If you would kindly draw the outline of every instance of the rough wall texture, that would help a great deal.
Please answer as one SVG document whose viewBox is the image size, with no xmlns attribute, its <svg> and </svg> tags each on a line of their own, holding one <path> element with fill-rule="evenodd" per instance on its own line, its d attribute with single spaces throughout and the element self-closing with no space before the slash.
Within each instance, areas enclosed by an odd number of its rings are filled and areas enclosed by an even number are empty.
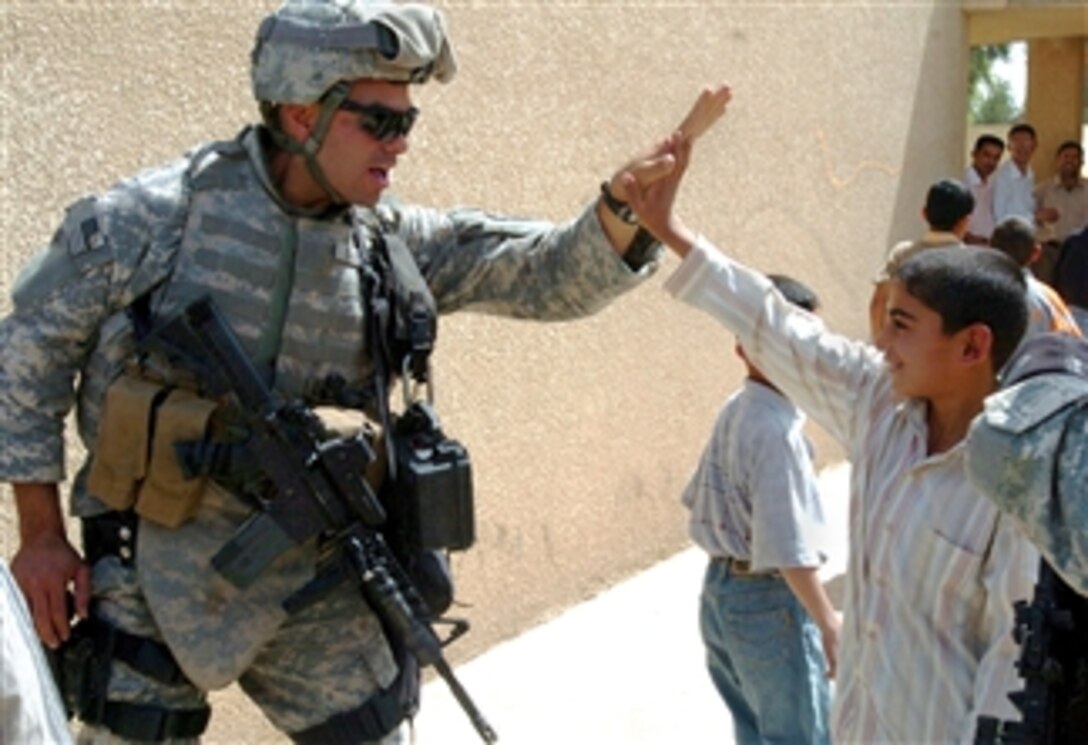
<svg viewBox="0 0 1088 745">
<path fill-rule="evenodd" d="M 962 11 L 946 4 L 776 4 L 608 1 L 555 4 L 540 2 L 444 3 L 462 68 L 452 85 L 425 87 L 416 97 L 424 113 L 395 182 L 399 197 L 441 206 L 468 204 L 562 220 L 594 198 L 599 181 L 677 122 L 702 84 L 727 78 L 736 90 L 730 113 L 700 144 L 680 200 L 684 216 L 729 252 L 762 269 L 795 274 L 821 293 L 831 327 L 862 335 L 871 275 L 889 244 L 921 230 L 918 213 L 927 183 L 962 170 L 965 48 Z M 448 429 L 470 446 L 476 468 L 479 538 L 476 548 L 455 560 L 461 597 L 475 629 L 452 653 L 461 660 L 685 545 L 684 516 L 676 501 L 721 402 L 741 379 L 729 332 L 667 298 L 659 286 L 676 262 L 669 258 L 655 280 L 591 319 L 569 324 L 540 325 L 468 315 L 443 319 L 437 366 L 437 397 Z M 50 237 L 67 202 L 210 138 L 227 137 L 255 117 L 246 68 L 253 29 L 271 1 L 104 0 L 81 2 L 3 0 L 0 4 L 2 163 L 0 170 L 0 312 L 10 307 L 9 289 L 23 261 Z M 0 503 L 0 555 L 16 550 L 9 491 Z M 814 431 L 823 464 L 843 456 L 826 436 Z M 235 718 L 256 716 L 243 705 Z"/>
</svg>

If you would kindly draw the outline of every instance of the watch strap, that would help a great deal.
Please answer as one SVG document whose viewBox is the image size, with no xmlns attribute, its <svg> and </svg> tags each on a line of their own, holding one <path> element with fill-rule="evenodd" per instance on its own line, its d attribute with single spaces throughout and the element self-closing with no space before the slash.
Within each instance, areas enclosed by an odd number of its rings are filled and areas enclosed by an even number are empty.
<svg viewBox="0 0 1088 745">
<path fill-rule="evenodd" d="M 631 225 L 638 225 L 638 219 L 628 203 L 620 200 L 615 197 L 610 190 L 609 186 L 609 182 L 606 180 L 602 182 L 600 187 L 601 199 L 610 212 L 622 221 Z"/>
</svg>

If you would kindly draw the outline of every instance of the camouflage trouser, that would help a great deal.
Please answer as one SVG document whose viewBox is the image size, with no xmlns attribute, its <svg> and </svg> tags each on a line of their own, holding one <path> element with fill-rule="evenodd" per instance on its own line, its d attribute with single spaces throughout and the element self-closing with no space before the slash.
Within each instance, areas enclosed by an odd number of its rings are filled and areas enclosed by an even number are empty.
<svg viewBox="0 0 1088 745">
<path fill-rule="evenodd" d="M 290 617 L 264 646 L 237 683 L 277 729 L 287 733 L 299 732 L 321 723 L 338 713 L 356 708 L 375 692 L 379 683 L 367 663 L 367 640 L 358 633 L 354 621 L 368 614 L 359 595 L 346 585 Z M 93 582 L 96 614 L 127 633 L 163 641 L 137 583 L 136 571 L 110 556 L 95 564 Z M 108 694 L 111 701 L 151 704 L 174 709 L 193 709 L 205 704 L 207 694 L 188 683 L 170 686 L 138 673 L 120 661 L 112 662 Z M 125 742 L 101 727 L 84 726 L 78 742 L 101 745 Z M 383 745 L 403 742 L 400 733 L 396 731 L 381 741 Z M 171 743 L 197 742 L 174 739 Z"/>
</svg>

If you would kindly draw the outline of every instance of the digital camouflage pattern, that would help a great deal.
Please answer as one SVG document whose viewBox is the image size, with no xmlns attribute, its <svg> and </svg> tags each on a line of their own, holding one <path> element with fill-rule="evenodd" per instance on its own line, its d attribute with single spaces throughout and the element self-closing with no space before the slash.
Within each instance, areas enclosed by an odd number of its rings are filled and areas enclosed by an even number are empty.
<svg viewBox="0 0 1088 745">
<path fill-rule="evenodd" d="M 133 353 L 133 332 L 125 308 L 149 290 L 154 312 L 168 316 L 202 294 L 211 294 L 258 365 L 275 365 L 275 389 L 313 405 L 365 407 L 374 380 L 366 352 L 359 267 L 369 246 L 351 244 L 353 226 L 364 221 L 396 234 L 406 242 L 443 313 L 467 309 L 514 317 L 559 320 L 590 315 L 649 274 L 654 265 L 633 273 L 611 247 L 591 204 L 575 220 L 561 226 L 465 209 L 445 212 L 414 206 L 382 205 L 373 210 L 349 208 L 320 219 L 291 212 L 271 191 L 261 152 L 262 128 L 245 129 L 236 140 L 213 144 L 169 165 L 143 173 L 73 207 L 50 244 L 23 270 L 14 292 L 14 311 L 0 326 L 0 478 L 9 482 L 56 482 L 64 479 L 63 422 L 75 406 L 80 439 L 93 454 L 104 392 Z M 204 690 L 238 680 L 277 725 L 289 732 L 318 724 L 349 700 L 355 705 L 396 673 L 376 620 L 349 586 L 288 620 L 279 604 L 312 577 L 315 558 L 312 544 L 287 552 L 253 585 L 240 593 L 213 572 L 207 562 L 251 511 L 244 502 L 212 488 L 196 517 L 175 531 L 141 524 L 136 571 L 96 572 L 95 588 L 105 615 L 137 633 L 167 640 L 186 673 Z M 86 491 L 86 464 L 73 482 L 73 512 L 84 517 L 101 511 L 104 506 Z"/>
<path fill-rule="evenodd" d="M 1008 366 L 1011 384 L 987 399 L 984 411 L 974 422 L 967 438 L 967 467 L 972 483 L 1015 521 L 1067 584 L 1088 596 L 1088 342 L 1067 335 L 1047 334 L 1027 339 Z M 1051 370 L 1022 378 L 1034 368 Z"/>
<path fill-rule="evenodd" d="M 443 83 L 452 80 L 457 67 L 442 15 L 437 9 L 419 4 L 352 0 L 340 3 L 316 2 L 312 0 L 290 0 L 261 23 L 252 55 L 252 84 L 255 98 L 260 101 L 303 104 L 316 101 L 338 81 L 365 78 L 420 83 L 432 76 Z"/>
</svg>

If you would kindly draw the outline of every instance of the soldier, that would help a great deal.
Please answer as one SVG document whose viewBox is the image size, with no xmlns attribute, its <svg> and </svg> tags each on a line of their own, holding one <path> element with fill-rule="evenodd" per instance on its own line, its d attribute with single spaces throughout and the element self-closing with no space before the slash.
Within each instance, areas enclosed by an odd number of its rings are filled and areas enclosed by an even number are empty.
<svg viewBox="0 0 1088 745">
<path fill-rule="evenodd" d="M 27 265 L 14 287 L 12 314 L 0 323 L 0 478 L 12 483 L 19 516 L 20 546 L 11 564 L 43 643 L 55 649 L 71 634 L 67 591 L 95 649 L 74 705 L 84 722 L 84 737 L 144 742 L 198 738 L 210 717 L 205 692 L 237 682 L 277 728 L 300 742 L 398 742 L 406 703 L 393 684 L 399 671 L 380 623 L 355 589 L 343 584 L 291 613 L 282 604 L 314 577 L 318 548 L 311 539 L 284 552 L 247 588 L 232 587 L 209 562 L 254 511 L 239 460 L 198 457 L 183 468 L 177 453 L 210 432 L 231 433 L 230 414 L 175 385 L 184 377 L 167 368 L 148 378 L 130 377 L 140 330 L 208 294 L 223 312 L 253 362 L 279 393 L 313 406 L 330 405 L 374 411 L 386 395 L 365 330 L 370 320 L 362 287 L 379 247 L 404 246 L 440 314 L 466 308 L 511 316 L 561 320 L 591 314 L 648 276 L 660 252 L 623 203 L 629 171 L 649 186 L 673 167 L 676 152 L 722 114 L 729 89 L 704 90 L 687 126 L 604 181 L 599 198 L 563 226 L 464 209 L 447 212 L 381 201 L 417 116 L 409 83 L 451 80 L 457 67 L 441 14 L 427 5 L 290 0 L 260 24 L 252 57 L 252 85 L 264 122 L 73 204 L 52 242 Z M 81 439 L 91 455 L 75 477 L 70 503 L 83 524 L 85 559 L 65 534 L 57 489 L 64 476 L 63 421 L 74 405 Z"/>
<path fill-rule="evenodd" d="M 1058 743 L 1079 741 L 1088 718 L 1088 634 L 1088 499 L 1088 341 L 1065 334 L 1042 333 L 1026 339 L 1003 372 L 1003 388 L 986 399 L 984 410 L 973 422 L 966 441 L 966 470 L 973 485 L 1018 526 L 1041 554 L 1039 578 L 1031 603 L 1016 603 L 1014 637 L 1021 647 L 1017 668 L 1023 680 L 1023 688 L 1010 696 L 1020 714 L 1012 719 L 981 717 L 978 726 L 976 743 Z"/>
</svg>

